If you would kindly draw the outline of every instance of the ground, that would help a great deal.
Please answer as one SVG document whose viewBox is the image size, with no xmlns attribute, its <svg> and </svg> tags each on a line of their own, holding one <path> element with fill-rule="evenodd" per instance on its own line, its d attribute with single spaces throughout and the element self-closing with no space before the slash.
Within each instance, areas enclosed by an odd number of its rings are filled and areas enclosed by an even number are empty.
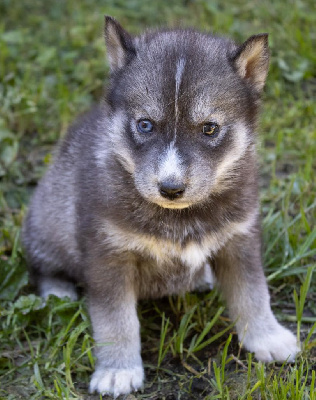
<svg viewBox="0 0 316 400">
<path fill-rule="evenodd" d="M 241 350 L 221 300 L 216 292 L 186 295 L 153 302 L 142 302 L 139 306 L 146 380 L 143 392 L 131 395 L 127 399 L 315 399 L 316 339 L 316 290 L 314 269 L 316 264 L 315 196 L 316 192 L 315 170 L 316 138 L 315 118 L 316 72 L 315 40 L 316 10 L 314 0 L 263 1 L 235 0 L 162 0 L 158 2 L 111 0 L 53 1 L 3 0 L 0 5 L 0 301 L 0 399 L 99 399 L 87 393 L 89 378 L 94 366 L 93 341 L 84 297 L 76 303 L 51 297 L 45 304 L 35 293 L 28 281 L 24 257 L 19 238 L 21 225 L 31 193 L 50 160 L 53 145 L 65 132 L 71 121 L 100 97 L 108 78 L 108 66 L 104 58 L 103 15 L 108 14 L 116 17 L 133 34 L 152 26 L 190 26 L 231 37 L 241 42 L 254 34 L 268 31 L 272 57 L 259 130 L 260 176 L 264 247 L 263 258 L 272 298 L 272 306 L 279 320 L 295 332 L 302 343 L 302 351 L 294 365 L 258 364 L 251 355 Z"/>
</svg>

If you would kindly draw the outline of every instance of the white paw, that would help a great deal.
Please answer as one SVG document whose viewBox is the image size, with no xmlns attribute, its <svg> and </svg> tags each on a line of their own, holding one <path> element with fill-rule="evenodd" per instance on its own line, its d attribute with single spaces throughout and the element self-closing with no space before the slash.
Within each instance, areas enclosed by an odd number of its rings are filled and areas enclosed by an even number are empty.
<svg viewBox="0 0 316 400">
<path fill-rule="evenodd" d="M 300 350 L 295 336 L 290 331 L 278 324 L 275 324 L 271 330 L 263 330 L 255 335 L 245 335 L 245 339 L 243 343 L 246 349 L 255 353 L 255 357 L 260 361 L 267 362 L 276 361 L 283 362 L 285 361 L 290 362 L 294 362 L 297 354 Z"/>
<path fill-rule="evenodd" d="M 73 301 L 77 301 L 78 297 L 74 284 L 70 282 L 62 280 L 58 278 L 50 277 L 43 277 L 40 282 L 40 293 L 42 298 L 47 299 L 50 295 L 54 295 L 60 298 L 69 297 Z"/>
<path fill-rule="evenodd" d="M 144 377 L 144 371 L 142 367 L 136 367 L 132 368 L 121 369 L 109 368 L 100 368 L 96 370 L 92 376 L 89 389 L 90 393 L 97 392 L 101 394 L 110 394 L 114 396 L 114 398 L 122 394 L 128 394 L 141 388 L 143 383 Z"/>
<path fill-rule="evenodd" d="M 193 290 L 200 292 L 212 290 L 214 288 L 215 282 L 215 278 L 209 263 L 205 263 L 204 267 L 203 268 L 202 274 L 195 280 Z"/>
</svg>

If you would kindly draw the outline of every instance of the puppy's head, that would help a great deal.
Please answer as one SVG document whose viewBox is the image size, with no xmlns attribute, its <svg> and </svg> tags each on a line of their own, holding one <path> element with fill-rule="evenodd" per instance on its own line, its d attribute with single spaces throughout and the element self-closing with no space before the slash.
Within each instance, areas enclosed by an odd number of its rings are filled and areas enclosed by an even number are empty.
<svg viewBox="0 0 316 400">
<path fill-rule="evenodd" d="M 184 208 L 206 201 L 211 194 L 222 191 L 232 184 L 236 175 L 242 173 L 239 165 L 254 144 L 254 129 L 259 99 L 268 71 L 269 54 L 266 34 L 252 36 L 240 47 L 229 40 L 189 30 L 181 30 L 149 32 L 133 39 L 113 18 L 107 17 L 105 33 L 111 73 L 111 83 L 108 96 L 111 112 L 110 134 L 114 151 L 124 167 L 132 174 L 137 189 L 145 199 L 166 208 Z"/>
</svg>

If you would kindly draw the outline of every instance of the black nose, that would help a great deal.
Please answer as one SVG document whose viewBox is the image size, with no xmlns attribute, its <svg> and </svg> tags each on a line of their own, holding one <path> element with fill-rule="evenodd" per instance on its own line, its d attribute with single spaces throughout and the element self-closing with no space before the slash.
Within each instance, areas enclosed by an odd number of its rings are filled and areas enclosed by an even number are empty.
<svg viewBox="0 0 316 400">
<path fill-rule="evenodd" d="M 182 183 L 178 183 L 168 181 L 160 183 L 159 188 L 160 193 L 162 196 L 171 200 L 177 199 L 182 197 L 185 190 L 185 185 Z"/>
</svg>

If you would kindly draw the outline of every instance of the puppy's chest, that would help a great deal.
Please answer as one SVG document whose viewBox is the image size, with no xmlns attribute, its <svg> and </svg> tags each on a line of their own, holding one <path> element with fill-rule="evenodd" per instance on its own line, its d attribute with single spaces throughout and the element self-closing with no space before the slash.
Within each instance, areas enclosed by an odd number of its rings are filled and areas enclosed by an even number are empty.
<svg viewBox="0 0 316 400">
<path fill-rule="evenodd" d="M 116 226 L 110 225 L 107 230 L 107 240 L 112 248 L 117 248 L 118 251 L 129 251 L 139 255 L 143 259 L 147 258 L 151 260 L 151 265 L 154 261 L 158 269 L 159 268 L 173 264 L 181 264 L 189 268 L 191 272 L 198 269 L 206 262 L 209 257 L 221 247 L 223 239 L 219 234 L 206 235 L 198 241 L 192 240 L 183 240 L 186 239 L 184 234 L 181 242 L 157 237 L 153 235 L 148 235 L 122 230 Z"/>
<path fill-rule="evenodd" d="M 190 241 L 183 245 L 179 242 L 148 236 L 139 236 L 134 236 L 132 240 L 129 243 L 129 249 L 143 256 L 146 256 L 155 261 L 159 267 L 171 263 L 180 263 L 194 270 L 200 267 L 206 260 L 210 256 L 211 250 L 203 241 L 200 242 Z"/>
</svg>

